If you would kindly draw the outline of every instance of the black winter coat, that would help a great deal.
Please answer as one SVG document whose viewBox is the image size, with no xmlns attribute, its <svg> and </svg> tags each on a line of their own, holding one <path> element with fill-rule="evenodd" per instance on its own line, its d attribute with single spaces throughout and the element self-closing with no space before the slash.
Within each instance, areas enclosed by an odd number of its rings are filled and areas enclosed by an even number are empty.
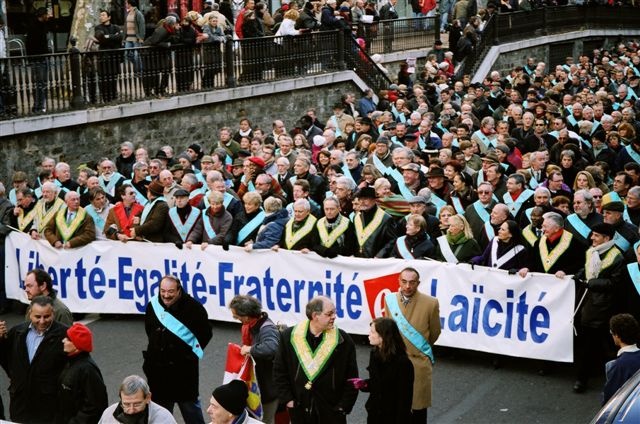
<svg viewBox="0 0 640 424">
<path fill-rule="evenodd" d="M 45 335 L 34 356 L 33 360 L 29 363 L 26 339 L 29 328 L 30 322 L 26 322 L 13 327 L 8 333 L 7 337 L 0 340 L 0 363 L 6 372 L 10 380 L 10 416 L 12 421 L 24 423 L 49 423 L 54 422 L 56 412 L 58 408 L 58 380 L 66 361 L 66 356 L 63 350 L 62 340 L 66 337 L 67 326 L 54 321 Z"/>
<path fill-rule="evenodd" d="M 256 374 L 261 395 L 262 401 L 266 403 L 277 399 L 277 393 L 273 380 L 273 362 L 278 350 L 280 339 L 280 335 L 277 327 L 268 317 L 267 313 L 263 312 L 263 316 L 259 320 L 250 330 L 253 339 L 250 353 L 256 364 Z"/>
<path fill-rule="evenodd" d="M 103 412 L 108 406 L 108 400 L 106 388 L 99 368 L 88 353 L 83 352 L 75 356 L 70 357 L 61 374 L 59 388 L 59 411 L 56 422 L 60 424 L 97 424 Z"/>
<path fill-rule="evenodd" d="M 370 354 L 369 366 L 367 367 L 369 374 L 368 384 L 366 389 L 370 394 L 365 406 L 368 414 L 366 424 L 411 423 L 411 410 L 413 394 L 414 368 L 406 353 L 396 355 L 387 361 L 383 361 L 379 354 L 373 349 Z"/>
<path fill-rule="evenodd" d="M 145 323 L 145 328 L 148 339 L 148 348 L 143 353 L 144 360 L 143 368 L 155 400 L 162 401 L 168 400 L 177 401 L 195 401 L 199 395 L 199 368 L 198 359 L 189 346 L 160 323 L 154 311 L 153 306 L 149 303 L 146 308 Z M 191 296 L 182 291 L 181 297 L 177 302 L 166 308 L 160 300 L 162 307 L 181 322 L 195 335 L 203 350 L 213 336 L 205 308 Z"/>
</svg>

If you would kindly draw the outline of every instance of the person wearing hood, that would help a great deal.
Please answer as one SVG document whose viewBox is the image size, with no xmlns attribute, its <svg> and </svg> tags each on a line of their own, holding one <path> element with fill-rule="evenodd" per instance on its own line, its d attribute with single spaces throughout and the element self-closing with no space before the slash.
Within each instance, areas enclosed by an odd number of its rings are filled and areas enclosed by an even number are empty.
<svg viewBox="0 0 640 424">
<path fill-rule="evenodd" d="M 93 350 L 93 338 L 90 329 L 81 323 L 74 323 L 66 332 L 66 336 L 62 341 L 64 351 L 68 359 L 59 379 L 59 411 L 55 423 L 64 424 L 97 423 L 104 410 L 108 405 L 107 391 L 99 368 L 90 355 Z"/>
</svg>

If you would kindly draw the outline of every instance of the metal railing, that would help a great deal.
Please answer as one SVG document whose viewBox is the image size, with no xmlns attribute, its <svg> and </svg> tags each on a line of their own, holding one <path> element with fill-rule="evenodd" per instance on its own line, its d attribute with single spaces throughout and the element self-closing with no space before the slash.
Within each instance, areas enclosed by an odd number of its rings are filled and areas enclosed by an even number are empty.
<svg viewBox="0 0 640 424">
<path fill-rule="evenodd" d="M 353 26 L 356 37 L 363 38 L 366 43 L 365 49 L 369 55 L 390 53 L 409 50 L 431 48 L 436 40 L 440 40 L 440 15 L 432 17 L 409 18 L 392 20 L 378 21 L 371 23 L 360 23 Z"/>
<path fill-rule="evenodd" d="M 348 50 L 344 55 L 346 65 L 349 69 L 353 69 L 356 74 L 361 77 L 366 84 L 377 93 L 380 90 L 388 88 L 392 82 L 385 73 L 380 70 L 376 64 L 362 47 L 358 44 L 356 40 L 350 37 L 345 44 L 344 48 Z"/>
<path fill-rule="evenodd" d="M 503 43 L 523 40 L 541 36 L 590 29 L 637 29 L 640 21 L 640 7 L 614 7 L 594 5 L 587 6 L 565 6 L 538 8 L 528 12 L 522 11 L 494 15 L 487 23 L 473 52 L 465 58 L 459 70 L 459 74 L 473 74 L 492 45 L 498 45 Z"/>
</svg>

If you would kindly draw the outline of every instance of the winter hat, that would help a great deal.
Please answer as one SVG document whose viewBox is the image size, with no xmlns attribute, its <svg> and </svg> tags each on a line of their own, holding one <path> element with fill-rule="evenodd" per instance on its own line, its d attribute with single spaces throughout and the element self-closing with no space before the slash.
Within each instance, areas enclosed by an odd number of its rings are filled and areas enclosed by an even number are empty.
<svg viewBox="0 0 640 424">
<path fill-rule="evenodd" d="M 241 380 L 232 380 L 232 381 L 215 389 L 212 394 L 213 398 L 226 410 L 233 415 L 238 416 L 242 414 L 246 406 L 248 393 L 247 384 Z"/>
<path fill-rule="evenodd" d="M 67 337 L 74 345 L 78 350 L 86 352 L 91 352 L 93 349 L 92 334 L 88 327 L 80 323 L 74 323 L 67 331 Z"/>
<path fill-rule="evenodd" d="M 163 196 L 164 194 L 164 188 L 160 182 L 156 180 L 154 180 L 148 185 L 147 189 L 153 194 L 157 196 Z"/>
</svg>

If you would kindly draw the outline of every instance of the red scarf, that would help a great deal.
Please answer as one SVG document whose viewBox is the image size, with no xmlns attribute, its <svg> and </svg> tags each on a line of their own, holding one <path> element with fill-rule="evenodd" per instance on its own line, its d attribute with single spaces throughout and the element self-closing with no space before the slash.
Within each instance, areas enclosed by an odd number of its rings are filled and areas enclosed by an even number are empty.
<svg viewBox="0 0 640 424">
<path fill-rule="evenodd" d="M 559 239 L 562 235 L 563 233 L 563 229 L 561 229 L 547 237 L 547 240 L 552 243 Z"/>
<path fill-rule="evenodd" d="M 243 324 L 241 329 L 242 345 L 251 346 L 253 338 L 251 332 L 251 330 L 256 324 L 260 318 L 252 318 L 247 322 Z"/>
</svg>

